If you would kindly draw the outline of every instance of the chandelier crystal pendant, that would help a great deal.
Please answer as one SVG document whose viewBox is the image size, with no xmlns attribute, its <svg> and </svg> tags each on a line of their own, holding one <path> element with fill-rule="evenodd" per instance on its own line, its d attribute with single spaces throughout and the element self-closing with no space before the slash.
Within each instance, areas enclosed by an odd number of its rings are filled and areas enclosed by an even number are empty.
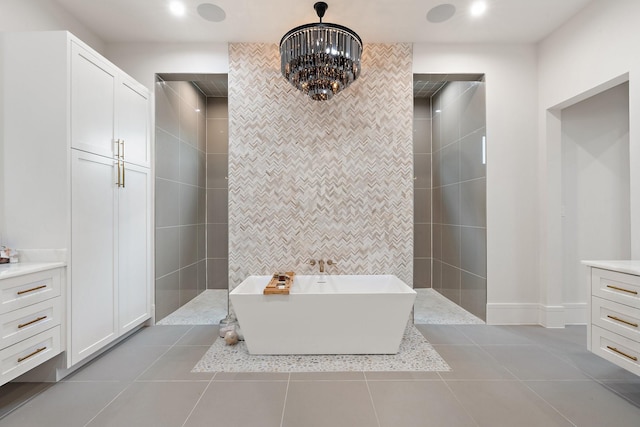
<svg viewBox="0 0 640 427">
<path fill-rule="evenodd" d="M 318 2 L 314 6 L 320 22 L 307 24 L 295 28 L 286 33 L 280 42 L 281 70 L 284 77 L 294 86 L 315 100 L 319 101 L 331 99 L 336 94 L 347 87 L 358 78 L 361 68 L 362 40 L 353 30 L 340 25 L 322 22 L 323 17 L 329 5 L 323 2 Z"/>
</svg>

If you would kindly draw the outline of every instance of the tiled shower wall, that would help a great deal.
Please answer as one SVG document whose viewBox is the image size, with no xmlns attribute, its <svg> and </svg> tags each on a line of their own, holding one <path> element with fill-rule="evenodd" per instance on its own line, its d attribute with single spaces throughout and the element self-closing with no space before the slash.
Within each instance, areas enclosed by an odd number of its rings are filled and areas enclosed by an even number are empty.
<svg viewBox="0 0 640 427">
<path fill-rule="evenodd" d="M 412 286 L 413 246 L 412 50 L 409 44 L 365 44 L 361 78 L 350 87 L 327 102 L 315 102 L 295 89 L 280 75 L 280 59 L 277 44 L 231 44 L 229 51 L 229 265 L 230 287 L 234 287 L 250 274 L 268 274 L 282 270 L 305 274 L 317 273 L 319 268 L 308 265 L 308 259 L 333 259 L 338 265 L 326 267 L 330 274 L 394 274 Z"/>
<path fill-rule="evenodd" d="M 227 178 L 228 172 L 228 99 L 223 97 L 209 97 L 207 101 L 207 227 L 207 266 L 208 270 L 207 283 L 207 289 L 228 289 L 228 275 L 228 182 Z"/>
<path fill-rule="evenodd" d="M 161 319 L 192 299 L 206 288 L 205 227 L 206 197 L 206 139 L 205 96 L 189 82 L 157 82 L 155 91 L 156 103 L 156 292 L 156 321 Z"/>
<path fill-rule="evenodd" d="M 431 209 L 432 205 L 431 186 L 431 103 L 429 98 L 414 98 L 413 134 L 414 158 L 414 272 L 413 280 L 414 288 L 431 288 L 431 267 L 432 259 L 431 232 L 432 228 L 431 219 Z"/>
<path fill-rule="evenodd" d="M 432 102 L 433 202 L 433 287 L 449 299 L 482 319 L 486 318 L 486 167 L 482 141 L 486 134 L 485 99 L 485 82 L 450 82 L 432 98 Z"/>
</svg>

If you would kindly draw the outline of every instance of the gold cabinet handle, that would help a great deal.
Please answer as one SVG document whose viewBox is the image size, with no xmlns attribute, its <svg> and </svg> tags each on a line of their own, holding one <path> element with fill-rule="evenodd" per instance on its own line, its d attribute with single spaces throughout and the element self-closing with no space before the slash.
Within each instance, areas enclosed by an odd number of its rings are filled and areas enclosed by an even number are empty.
<svg viewBox="0 0 640 427">
<path fill-rule="evenodd" d="M 19 363 L 30 358 L 43 351 L 48 347 L 44 346 L 46 347 L 39 348 L 31 353 L 23 357 L 17 359 L 18 363 Z"/>
<path fill-rule="evenodd" d="M 608 288 L 624 292 L 635 295 L 638 295 L 638 292 L 636 291 L 626 289 L 611 285 L 607 285 L 607 289 Z"/>
<path fill-rule="evenodd" d="M 121 187 L 121 183 L 120 179 L 121 177 L 120 160 L 118 160 L 117 163 L 117 180 L 116 185 L 119 187 Z"/>
<path fill-rule="evenodd" d="M 18 327 L 18 329 L 25 327 L 43 320 L 47 318 L 47 316 L 42 316 L 23 324 L 19 324 Z"/>
<path fill-rule="evenodd" d="M 125 158 L 125 140 L 123 139 L 121 140 L 119 140 L 122 145 L 122 149 L 121 158 L 124 162 Z"/>
<path fill-rule="evenodd" d="M 122 163 L 122 188 L 126 187 L 125 186 L 125 176 L 126 170 L 124 160 Z"/>
<path fill-rule="evenodd" d="M 17 295 L 20 295 L 36 291 L 47 287 L 46 285 L 42 285 L 33 288 L 17 292 Z"/>
<path fill-rule="evenodd" d="M 638 360 L 638 358 L 627 354 L 621 351 L 614 347 L 608 346 L 607 347 L 608 349 L 618 354 L 637 362 Z"/>
<path fill-rule="evenodd" d="M 120 159 L 121 155 L 121 146 L 120 139 L 114 141 L 117 147 L 117 151 L 116 158 L 119 159 Z"/>
<path fill-rule="evenodd" d="M 607 315 L 607 317 L 611 319 L 628 325 L 634 327 L 638 328 L 638 324 L 636 323 L 629 322 L 625 320 L 619 318 L 615 316 Z"/>
</svg>

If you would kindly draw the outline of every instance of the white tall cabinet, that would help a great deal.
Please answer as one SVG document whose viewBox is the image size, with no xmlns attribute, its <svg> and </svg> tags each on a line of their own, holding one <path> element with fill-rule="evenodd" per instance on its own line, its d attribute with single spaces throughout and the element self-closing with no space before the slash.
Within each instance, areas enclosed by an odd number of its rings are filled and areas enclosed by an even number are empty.
<svg viewBox="0 0 640 427">
<path fill-rule="evenodd" d="M 2 100 L 4 163 L 6 238 L 18 247 L 46 249 L 69 248 L 68 268 L 66 344 L 67 367 L 73 366 L 144 322 L 151 317 L 152 252 L 151 241 L 152 219 L 152 194 L 150 138 L 151 118 L 149 91 L 68 32 L 39 32 L 35 33 L 6 33 L 1 36 L 2 74 Z"/>
</svg>

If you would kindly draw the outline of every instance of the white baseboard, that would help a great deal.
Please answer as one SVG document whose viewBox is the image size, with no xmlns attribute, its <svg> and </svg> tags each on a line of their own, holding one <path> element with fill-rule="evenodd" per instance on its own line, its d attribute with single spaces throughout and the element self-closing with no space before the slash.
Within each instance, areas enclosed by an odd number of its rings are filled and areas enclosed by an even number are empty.
<svg viewBox="0 0 640 427">
<path fill-rule="evenodd" d="M 587 303 L 570 303 L 559 306 L 547 306 L 535 303 L 487 303 L 487 325 L 541 325 L 548 328 L 562 328 L 566 325 L 575 324 L 586 324 L 587 318 Z"/>
<path fill-rule="evenodd" d="M 564 303 L 565 313 L 565 325 L 582 325 L 587 324 L 589 318 L 588 309 L 588 303 Z"/>
</svg>

